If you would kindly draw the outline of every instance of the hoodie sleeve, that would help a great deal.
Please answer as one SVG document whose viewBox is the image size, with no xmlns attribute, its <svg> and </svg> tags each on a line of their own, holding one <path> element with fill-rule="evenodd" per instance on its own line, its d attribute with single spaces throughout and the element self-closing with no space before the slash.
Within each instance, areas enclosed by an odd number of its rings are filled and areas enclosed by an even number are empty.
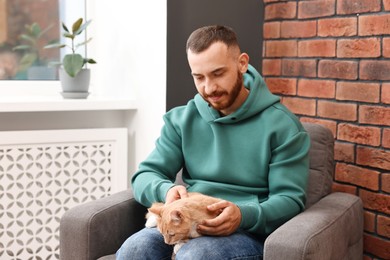
<svg viewBox="0 0 390 260">
<path fill-rule="evenodd" d="M 242 215 L 241 228 L 245 229 L 251 232 L 259 234 L 268 235 L 285 222 L 300 212 L 304 210 L 306 196 L 305 192 L 307 183 L 309 164 L 308 152 L 310 145 L 310 138 L 306 132 L 300 131 L 287 140 L 272 151 L 272 158 L 269 167 L 269 194 L 268 199 L 260 203 L 253 201 L 239 204 Z"/>
<path fill-rule="evenodd" d="M 181 147 L 181 138 L 169 120 L 168 117 L 164 116 L 165 125 L 162 128 L 160 137 L 156 140 L 155 148 L 147 158 L 139 165 L 139 169 L 132 177 L 131 182 L 135 198 L 138 202 L 147 207 L 148 207 L 155 202 L 164 202 L 166 194 L 171 187 L 174 186 L 174 181 L 177 173 L 182 167 L 183 157 Z"/>
</svg>

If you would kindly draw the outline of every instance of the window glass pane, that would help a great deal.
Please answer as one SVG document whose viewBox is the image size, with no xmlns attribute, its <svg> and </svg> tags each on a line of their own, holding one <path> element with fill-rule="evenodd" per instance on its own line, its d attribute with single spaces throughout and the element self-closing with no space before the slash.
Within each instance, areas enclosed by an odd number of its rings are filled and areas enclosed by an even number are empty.
<svg viewBox="0 0 390 260">
<path fill-rule="evenodd" d="M 58 80 L 57 68 L 50 62 L 58 62 L 65 49 L 43 49 L 45 45 L 55 42 L 65 42 L 61 37 L 62 30 L 61 21 L 64 21 L 67 25 L 71 27 L 72 19 L 76 19 L 80 17 L 84 17 L 84 1 L 76 0 L 0 0 L 0 80 Z"/>
</svg>

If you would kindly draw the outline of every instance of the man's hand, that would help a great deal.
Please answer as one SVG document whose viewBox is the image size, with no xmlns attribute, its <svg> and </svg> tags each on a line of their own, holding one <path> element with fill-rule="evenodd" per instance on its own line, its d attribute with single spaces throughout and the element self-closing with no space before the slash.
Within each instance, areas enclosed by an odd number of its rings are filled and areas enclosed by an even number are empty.
<svg viewBox="0 0 390 260">
<path fill-rule="evenodd" d="M 240 224 L 241 220 L 241 212 L 237 205 L 231 202 L 223 200 L 223 201 L 218 202 L 208 206 L 208 210 L 217 212 L 221 212 L 217 217 L 213 219 L 205 220 L 198 226 L 198 232 L 205 235 L 218 236 L 227 236 L 235 232 L 238 228 Z"/>
<path fill-rule="evenodd" d="M 187 198 L 188 196 L 187 188 L 181 185 L 177 185 L 175 186 L 174 186 L 170 189 L 169 190 L 166 195 L 166 200 L 165 204 L 168 204 L 176 200 L 178 200 L 182 198 Z"/>
</svg>

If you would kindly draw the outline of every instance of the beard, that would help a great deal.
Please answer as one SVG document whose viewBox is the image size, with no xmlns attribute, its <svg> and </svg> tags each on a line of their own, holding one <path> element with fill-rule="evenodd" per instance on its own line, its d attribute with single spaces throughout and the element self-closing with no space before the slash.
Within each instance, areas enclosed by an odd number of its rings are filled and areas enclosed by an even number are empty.
<svg viewBox="0 0 390 260">
<path fill-rule="evenodd" d="M 233 87 L 232 87 L 230 92 L 226 91 L 214 91 L 213 93 L 209 94 L 204 94 L 202 95 L 206 102 L 208 102 L 210 106 L 219 111 L 226 109 L 233 105 L 233 104 L 237 98 L 243 86 L 243 75 L 239 72 L 241 71 L 237 71 L 237 79 Z M 213 102 L 210 98 L 214 96 L 221 96 L 221 101 Z"/>
</svg>

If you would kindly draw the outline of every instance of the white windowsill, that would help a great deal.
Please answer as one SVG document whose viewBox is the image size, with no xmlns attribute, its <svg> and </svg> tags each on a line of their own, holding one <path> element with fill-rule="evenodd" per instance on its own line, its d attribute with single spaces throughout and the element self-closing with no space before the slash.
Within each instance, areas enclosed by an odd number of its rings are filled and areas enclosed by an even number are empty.
<svg viewBox="0 0 390 260">
<path fill-rule="evenodd" d="M 61 90 L 59 81 L 31 81 L 27 82 L 19 81 L 0 81 L 0 113 L 5 112 L 33 112 L 78 111 L 92 111 L 115 110 L 137 110 L 137 105 L 134 99 L 118 97 L 113 97 L 94 95 L 94 92 L 85 99 L 65 99 L 60 95 Z"/>
<path fill-rule="evenodd" d="M 58 96 L 52 96 L 16 97 L 12 96 L 6 97 L 0 97 L 0 113 L 5 112 L 39 112 L 72 111 L 87 111 L 120 110 L 133 110 L 137 109 L 136 101 L 135 100 L 104 97 L 97 97 L 91 96 L 86 99 L 63 99 L 58 93 Z"/>
</svg>

